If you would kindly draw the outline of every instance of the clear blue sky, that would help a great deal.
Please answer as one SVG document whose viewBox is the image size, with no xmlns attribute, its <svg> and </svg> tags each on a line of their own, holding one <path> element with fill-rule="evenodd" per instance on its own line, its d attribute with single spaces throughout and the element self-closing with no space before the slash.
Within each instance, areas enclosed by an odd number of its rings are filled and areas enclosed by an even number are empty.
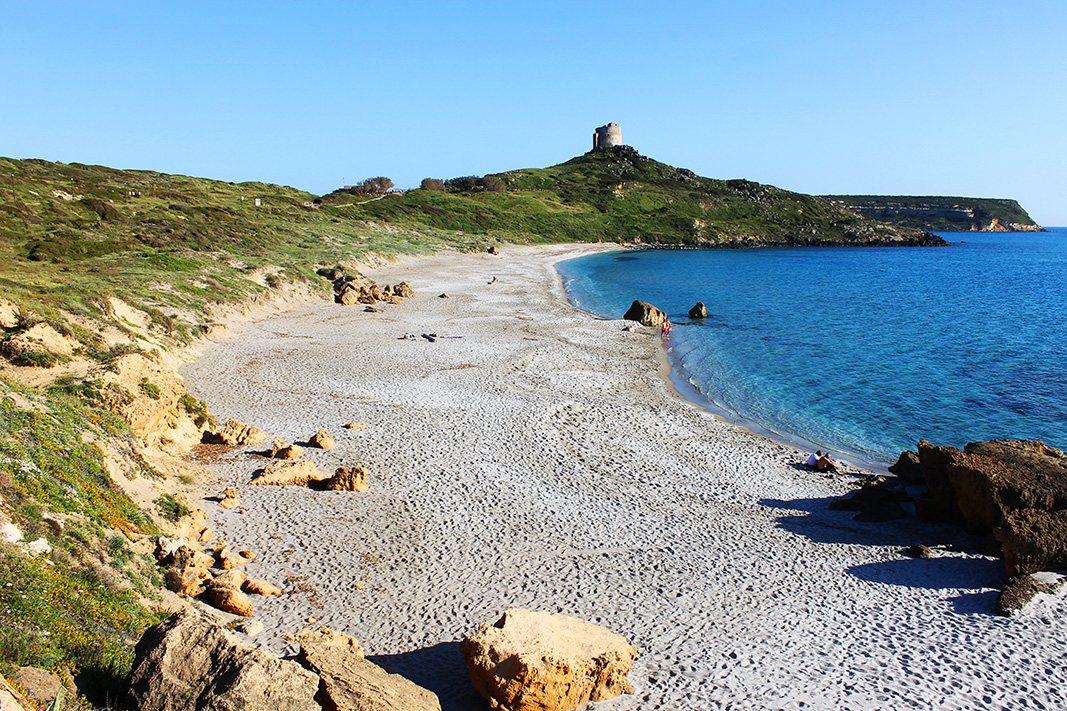
<svg viewBox="0 0 1067 711">
<path fill-rule="evenodd" d="M 1067 1 L 973 0 L 774 2 L 402 2 L 287 3 L 265 2 L 61 2 L 0 0 L 0 155 L 155 170 L 235 181 L 264 180 L 322 193 L 363 178 L 386 175 L 402 187 L 416 187 L 423 177 L 443 178 L 557 164 L 590 149 L 592 129 L 613 120 L 622 126 L 624 141 L 650 157 L 715 178 L 742 177 L 805 193 L 933 194 L 1016 198 L 1043 225 L 1067 225 Z"/>
</svg>

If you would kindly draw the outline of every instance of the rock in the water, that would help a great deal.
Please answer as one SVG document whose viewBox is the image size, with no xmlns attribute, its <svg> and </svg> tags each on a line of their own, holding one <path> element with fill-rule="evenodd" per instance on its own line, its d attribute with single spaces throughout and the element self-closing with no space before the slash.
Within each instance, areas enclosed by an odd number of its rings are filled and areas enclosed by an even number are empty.
<svg viewBox="0 0 1067 711">
<path fill-rule="evenodd" d="M 363 649 L 352 637 L 322 627 L 318 631 L 306 630 L 294 635 L 301 648 L 299 661 L 320 676 L 324 692 L 323 707 L 340 711 L 440 711 L 440 704 L 435 694 L 398 675 L 389 673 L 365 658 Z"/>
<path fill-rule="evenodd" d="M 227 613 L 248 617 L 254 615 L 254 607 L 251 601 L 241 590 L 228 585 L 218 584 L 213 581 L 206 586 L 206 595 L 210 604 Z"/>
<path fill-rule="evenodd" d="M 1010 578 L 997 598 L 996 605 L 997 614 L 1003 616 L 1012 616 L 1026 607 L 1037 594 L 1054 594 L 1067 583 L 1066 577 L 1053 573 L 1038 573 L 1021 575 Z"/>
<path fill-rule="evenodd" d="M 341 467 L 337 468 L 333 476 L 323 482 L 321 487 L 325 490 L 334 491 L 353 491 L 362 492 L 368 490 L 367 479 L 368 472 L 361 466 L 355 466 L 351 467 Z"/>
<path fill-rule="evenodd" d="M 328 450 L 336 446 L 335 440 L 324 430 L 320 430 L 308 440 L 311 446 L 326 450 Z"/>
<path fill-rule="evenodd" d="M 461 643 L 461 650 L 470 670 L 473 685 L 494 707 L 508 711 L 564 711 L 591 701 L 601 701 L 634 691 L 626 678 L 638 651 L 622 637 L 603 628 L 578 619 L 550 613 L 513 609 L 505 612 L 497 622 L 482 626 L 478 632 Z"/>
<path fill-rule="evenodd" d="M 623 318 L 627 320 L 640 322 L 642 325 L 652 327 L 662 325 L 666 317 L 665 313 L 647 302 L 639 301 L 635 300 Z"/>
<path fill-rule="evenodd" d="M 322 706 L 314 700 L 320 681 L 318 676 L 294 662 L 280 659 L 274 652 L 245 643 L 219 625 L 194 612 L 182 612 L 147 630 L 137 645 L 127 695 L 127 707 L 141 711 L 177 711 L 187 709 L 261 711 L 322 711 Z"/>
<path fill-rule="evenodd" d="M 260 485 L 284 485 L 307 486 L 324 481 L 330 477 L 317 469 L 312 462 L 304 460 L 287 462 L 283 461 L 274 462 L 259 472 L 258 476 L 252 480 L 249 484 Z"/>
<path fill-rule="evenodd" d="M 689 318 L 702 319 L 707 317 L 707 310 L 704 302 L 697 302 L 689 311 Z"/>
<path fill-rule="evenodd" d="M 910 451 L 904 451 L 900 455 L 896 463 L 888 468 L 889 472 L 910 483 L 917 484 L 921 484 L 925 482 L 918 454 Z"/>
</svg>

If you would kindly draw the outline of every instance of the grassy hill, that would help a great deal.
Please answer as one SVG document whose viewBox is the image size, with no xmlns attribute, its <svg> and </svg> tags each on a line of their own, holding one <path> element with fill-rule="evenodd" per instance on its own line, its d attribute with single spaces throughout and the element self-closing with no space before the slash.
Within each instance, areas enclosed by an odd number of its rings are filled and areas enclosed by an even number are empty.
<svg viewBox="0 0 1067 711">
<path fill-rule="evenodd" d="M 914 196 L 830 195 L 825 198 L 868 217 L 900 227 L 933 231 L 1036 231 L 1041 229 L 1016 200 L 956 197 Z"/>
<path fill-rule="evenodd" d="M 917 230 L 890 227 L 862 217 L 822 199 L 743 180 L 714 180 L 643 157 L 631 148 L 622 146 L 586 154 L 550 168 L 518 170 L 492 175 L 500 189 L 462 192 L 423 190 L 356 206 L 356 213 L 375 220 L 412 227 L 484 233 L 534 241 L 610 241 L 695 247 L 780 245 L 885 244 L 916 244 L 928 239 Z M 323 198 L 325 205 L 351 205 L 362 199 L 340 190 Z"/>
</svg>

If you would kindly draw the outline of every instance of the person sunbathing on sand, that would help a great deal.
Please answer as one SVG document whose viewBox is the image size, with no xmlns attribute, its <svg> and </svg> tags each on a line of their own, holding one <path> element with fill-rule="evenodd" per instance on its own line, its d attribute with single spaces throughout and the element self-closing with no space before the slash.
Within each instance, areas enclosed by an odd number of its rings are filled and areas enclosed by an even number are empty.
<svg viewBox="0 0 1067 711">
<path fill-rule="evenodd" d="M 820 471 L 830 471 L 832 472 L 837 470 L 837 465 L 831 460 L 829 452 L 823 454 L 820 450 L 816 450 L 816 452 L 810 455 L 805 463 L 806 467 Z"/>
</svg>

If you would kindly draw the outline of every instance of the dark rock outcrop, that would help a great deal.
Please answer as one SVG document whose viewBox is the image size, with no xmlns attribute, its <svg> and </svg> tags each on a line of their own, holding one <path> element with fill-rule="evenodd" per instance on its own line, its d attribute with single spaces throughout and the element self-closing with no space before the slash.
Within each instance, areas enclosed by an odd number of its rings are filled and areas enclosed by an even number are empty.
<svg viewBox="0 0 1067 711">
<path fill-rule="evenodd" d="M 704 302 L 697 302 L 688 312 L 689 317 L 695 319 L 702 319 L 707 317 L 707 310 Z"/>
<path fill-rule="evenodd" d="M 1067 565 L 1067 455 L 1038 441 L 994 440 L 989 442 L 970 443 L 962 450 L 950 447 L 936 447 L 925 441 L 920 441 L 918 458 L 929 493 L 915 502 L 917 513 L 922 516 L 964 525 L 978 536 L 995 534 L 1005 558 L 1009 577 Z"/>
<path fill-rule="evenodd" d="M 1010 578 L 997 598 L 996 605 L 997 614 L 1003 616 L 1012 616 L 1026 607 L 1037 594 L 1055 594 L 1067 581 L 1063 576 L 1053 574 L 1046 576 L 1054 580 L 1042 580 L 1042 576 L 1027 574 Z"/>
<path fill-rule="evenodd" d="M 864 482 L 861 487 L 846 498 L 837 499 L 830 503 L 829 508 L 834 510 L 857 511 L 852 520 L 866 522 L 880 522 L 905 518 L 907 514 L 900 503 L 911 499 L 899 484 L 883 476 L 878 476 Z"/>
<path fill-rule="evenodd" d="M 901 453 L 896 463 L 888 468 L 889 472 L 910 483 L 917 484 L 922 484 L 924 481 L 921 464 L 917 452 L 906 451 Z"/>
<path fill-rule="evenodd" d="M 637 321 L 643 325 L 652 327 L 662 325 L 667 315 L 662 311 L 654 306 L 646 302 L 635 300 L 623 317 L 626 320 Z"/>
</svg>

